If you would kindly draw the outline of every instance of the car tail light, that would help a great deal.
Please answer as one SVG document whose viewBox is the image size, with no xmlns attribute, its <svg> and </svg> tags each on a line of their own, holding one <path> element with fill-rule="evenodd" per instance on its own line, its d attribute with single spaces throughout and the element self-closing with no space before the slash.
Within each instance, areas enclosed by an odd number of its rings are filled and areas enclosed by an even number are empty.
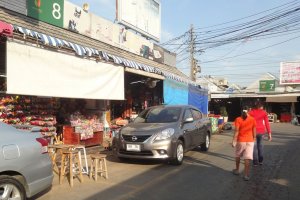
<svg viewBox="0 0 300 200">
<path fill-rule="evenodd" d="M 41 153 L 43 154 L 48 153 L 48 141 L 44 138 L 36 138 L 36 142 L 37 140 L 41 145 L 42 149 L 41 147 Z"/>
</svg>

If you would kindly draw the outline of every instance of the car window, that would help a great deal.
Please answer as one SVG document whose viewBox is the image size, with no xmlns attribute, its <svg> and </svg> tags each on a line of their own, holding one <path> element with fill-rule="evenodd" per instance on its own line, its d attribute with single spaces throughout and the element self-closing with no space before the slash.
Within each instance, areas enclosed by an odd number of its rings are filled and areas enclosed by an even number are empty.
<svg viewBox="0 0 300 200">
<path fill-rule="evenodd" d="M 192 113 L 195 120 L 202 119 L 202 113 L 200 111 L 193 109 L 192 108 Z"/>
<path fill-rule="evenodd" d="M 139 114 L 137 118 L 134 121 L 134 123 L 166 123 L 175 122 L 179 120 L 181 112 L 181 108 L 175 107 L 157 107 L 149 109 L 148 109 Z"/>
<path fill-rule="evenodd" d="M 190 109 L 186 109 L 185 112 L 184 116 L 184 120 L 188 118 L 193 118 L 193 117 L 192 113 Z"/>
<path fill-rule="evenodd" d="M 149 111 L 149 109 L 142 111 L 135 119 L 133 122 L 136 123 L 144 123 L 147 115 Z"/>
</svg>

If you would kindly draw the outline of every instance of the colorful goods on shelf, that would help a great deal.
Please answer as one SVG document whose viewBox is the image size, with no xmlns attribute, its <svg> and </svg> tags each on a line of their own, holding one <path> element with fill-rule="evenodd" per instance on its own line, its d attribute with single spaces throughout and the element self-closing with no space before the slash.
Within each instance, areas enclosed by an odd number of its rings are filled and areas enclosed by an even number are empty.
<svg viewBox="0 0 300 200">
<path fill-rule="evenodd" d="M 74 127 L 76 133 L 80 134 L 80 138 L 81 140 L 85 140 L 93 137 L 94 132 L 104 131 L 103 130 L 103 124 L 97 115 L 86 116 L 81 114 L 78 112 L 75 113 L 70 116 L 70 118 L 71 126 Z"/>
<path fill-rule="evenodd" d="M 19 96 L 2 96 L 0 99 L 0 121 L 9 124 L 15 125 L 16 128 L 29 130 L 33 127 L 38 127 L 39 131 L 45 136 L 51 136 L 56 135 L 56 129 L 55 127 L 56 123 L 56 119 L 54 115 L 53 102 L 51 102 L 51 99 L 31 97 Z"/>
</svg>

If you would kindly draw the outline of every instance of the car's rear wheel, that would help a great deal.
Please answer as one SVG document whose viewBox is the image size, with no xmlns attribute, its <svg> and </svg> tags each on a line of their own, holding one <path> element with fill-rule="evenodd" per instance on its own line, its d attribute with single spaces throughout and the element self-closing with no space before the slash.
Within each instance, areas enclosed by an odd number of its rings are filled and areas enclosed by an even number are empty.
<svg viewBox="0 0 300 200">
<path fill-rule="evenodd" d="M 174 165 L 181 165 L 183 161 L 184 151 L 183 142 L 180 140 L 178 140 L 175 150 L 175 158 L 173 159 L 171 163 Z"/>
<path fill-rule="evenodd" d="M 9 199 L 18 200 L 24 200 L 26 195 L 24 187 L 18 180 L 11 176 L 2 175 L 1 177 L 0 175 L 0 199 L 6 199 L 11 200 Z"/>
<path fill-rule="evenodd" d="M 205 142 L 200 145 L 202 151 L 208 151 L 208 150 L 210 146 L 210 137 L 209 133 L 207 133 L 205 138 Z"/>
</svg>

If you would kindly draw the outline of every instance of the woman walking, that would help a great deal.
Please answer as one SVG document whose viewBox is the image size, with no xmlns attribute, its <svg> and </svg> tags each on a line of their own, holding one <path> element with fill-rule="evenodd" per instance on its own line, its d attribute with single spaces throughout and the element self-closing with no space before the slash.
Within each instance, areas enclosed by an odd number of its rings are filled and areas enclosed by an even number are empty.
<svg viewBox="0 0 300 200">
<path fill-rule="evenodd" d="M 256 136 L 256 123 L 255 119 L 247 114 L 247 110 L 243 110 L 243 111 L 242 115 L 235 120 L 235 131 L 232 142 L 232 146 L 235 147 L 235 153 L 236 167 L 233 171 L 233 174 L 238 175 L 239 175 L 240 171 L 239 166 L 240 168 L 240 159 L 243 158 L 244 160 L 244 180 L 247 181 L 249 180 L 250 162 L 253 158 L 253 153 L 254 143 Z"/>
<path fill-rule="evenodd" d="M 253 158 L 253 165 L 256 166 L 259 164 L 262 165 L 263 163 L 263 137 L 265 134 L 267 129 L 268 137 L 269 135 L 268 140 L 271 141 L 272 139 L 271 131 L 267 113 L 263 108 L 263 105 L 261 101 L 256 101 L 255 103 L 255 107 L 248 113 L 256 120 L 256 141 L 254 145 Z"/>
</svg>

